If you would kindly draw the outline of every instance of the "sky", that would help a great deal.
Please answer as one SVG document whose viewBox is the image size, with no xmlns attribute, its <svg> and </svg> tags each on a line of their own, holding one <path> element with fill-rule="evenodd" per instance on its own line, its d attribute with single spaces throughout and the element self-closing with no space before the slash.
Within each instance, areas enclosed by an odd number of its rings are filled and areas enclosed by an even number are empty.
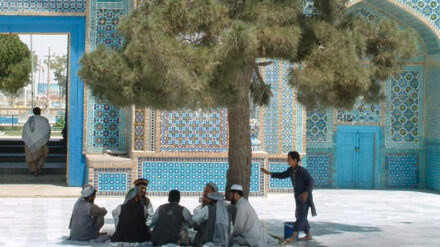
<svg viewBox="0 0 440 247">
<path fill-rule="evenodd" d="M 53 35 L 50 34 L 46 35 L 32 35 L 32 43 L 33 49 L 43 64 L 43 60 L 47 58 L 48 54 L 49 46 L 50 48 L 51 56 L 56 55 L 63 55 L 68 53 L 68 35 Z M 30 44 L 30 34 L 20 34 L 19 36 L 22 41 L 31 49 Z M 40 82 L 46 82 L 47 74 L 47 69 L 44 74 L 45 75 L 40 75 Z M 38 75 L 38 71 L 34 76 L 35 84 L 37 84 L 39 80 Z M 51 83 L 55 83 L 53 80 L 54 76 L 51 73 Z"/>
</svg>

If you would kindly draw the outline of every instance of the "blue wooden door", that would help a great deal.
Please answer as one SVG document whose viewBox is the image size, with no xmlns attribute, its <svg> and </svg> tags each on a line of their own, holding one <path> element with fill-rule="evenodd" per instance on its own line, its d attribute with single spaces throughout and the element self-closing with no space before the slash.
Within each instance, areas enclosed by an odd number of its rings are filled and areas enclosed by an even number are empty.
<svg viewBox="0 0 440 247">
<path fill-rule="evenodd" d="M 375 164 L 377 160 L 377 149 L 379 132 L 377 128 L 357 126 L 339 126 L 337 136 L 336 156 L 337 168 L 337 179 L 338 187 L 343 188 L 351 188 L 372 189 L 375 185 Z"/>
</svg>

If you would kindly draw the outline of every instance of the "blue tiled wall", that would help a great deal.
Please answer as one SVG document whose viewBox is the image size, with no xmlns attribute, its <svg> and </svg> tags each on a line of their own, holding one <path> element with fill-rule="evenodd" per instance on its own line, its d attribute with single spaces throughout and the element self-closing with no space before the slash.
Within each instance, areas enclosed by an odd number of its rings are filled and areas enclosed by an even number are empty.
<svg viewBox="0 0 440 247">
<path fill-rule="evenodd" d="M 177 189 L 189 195 L 197 195 L 203 191 L 205 184 L 211 181 L 217 184 L 219 191 L 225 191 L 226 181 L 226 174 L 228 167 L 228 163 L 226 158 L 167 158 L 139 158 L 138 165 L 138 172 L 139 176 L 150 180 L 149 188 L 150 194 L 157 195 L 166 195 L 171 189 Z M 253 159 L 252 164 L 250 188 L 251 195 L 260 196 L 264 194 L 264 177 L 259 168 L 264 166 L 264 159 Z"/>
<path fill-rule="evenodd" d="M 388 154 L 385 159 L 386 164 L 387 178 L 387 188 L 416 188 L 418 183 L 418 161 L 417 154 Z"/>
<path fill-rule="evenodd" d="M 426 157 L 426 187 L 435 190 L 440 191 L 440 96 L 440 70 L 439 66 L 428 66 L 426 70 L 426 94 L 425 98 L 426 106 L 426 112 L 427 112 L 425 120 L 426 124 L 426 139 L 425 143 Z"/>
<path fill-rule="evenodd" d="M 127 168 L 119 168 L 115 169 L 109 168 L 95 168 L 94 171 L 94 186 L 97 188 L 100 195 L 115 196 L 120 196 L 125 194 L 127 190 L 132 187 L 132 181 L 131 174 L 132 170 Z"/>
</svg>

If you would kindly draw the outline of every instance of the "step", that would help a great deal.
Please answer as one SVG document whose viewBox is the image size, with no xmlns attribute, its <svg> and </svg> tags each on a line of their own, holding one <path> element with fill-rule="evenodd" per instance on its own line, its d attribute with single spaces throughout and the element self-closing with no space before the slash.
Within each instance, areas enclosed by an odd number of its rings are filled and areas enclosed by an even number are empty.
<svg viewBox="0 0 440 247">
<path fill-rule="evenodd" d="M 44 174 L 37 177 L 36 177 L 32 175 L 1 175 L 0 178 L 0 183 L 3 184 L 59 184 L 65 184 L 66 182 L 66 178 L 65 174 L 63 175 L 46 175 Z"/>
<path fill-rule="evenodd" d="M 5 162 L 25 162 L 25 154 L 23 153 L 19 154 L 15 153 L 0 153 L 0 163 Z M 48 158 L 47 156 L 46 162 L 66 162 L 67 158 L 67 155 L 65 154 L 49 153 Z"/>
<path fill-rule="evenodd" d="M 11 145 L 19 145 L 23 146 L 24 144 L 23 140 L 19 139 L 0 139 L 0 147 Z M 51 139 L 48 145 L 51 146 L 64 146 L 64 142 L 62 139 L 58 139 L 54 140 Z"/>
<path fill-rule="evenodd" d="M 24 153 L 25 151 L 24 146 L 22 145 L 9 145 L 1 146 L 0 144 L 0 152 L 3 153 Z M 49 146 L 49 152 L 52 153 L 66 153 L 66 148 L 63 146 Z"/>
<path fill-rule="evenodd" d="M 1 162 L 0 164 L 0 168 L 28 168 L 28 165 L 24 162 Z M 44 168 L 66 168 L 66 163 L 64 162 L 46 162 L 44 166 Z"/>
<path fill-rule="evenodd" d="M 1 176 L 10 175 L 31 175 L 28 168 L 0 168 L 0 178 Z M 47 168 L 44 166 L 41 173 L 44 175 L 65 175 L 66 173 L 66 168 Z"/>
</svg>

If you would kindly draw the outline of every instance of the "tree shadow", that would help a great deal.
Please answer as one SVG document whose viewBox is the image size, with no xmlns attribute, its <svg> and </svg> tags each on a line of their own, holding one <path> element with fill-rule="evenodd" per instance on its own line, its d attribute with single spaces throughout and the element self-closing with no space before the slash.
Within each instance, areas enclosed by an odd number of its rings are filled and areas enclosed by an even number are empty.
<svg viewBox="0 0 440 247">
<path fill-rule="evenodd" d="M 377 227 L 366 226 L 352 225 L 336 223 L 328 222 L 310 222 L 311 230 L 314 237 L 327 235 L 340 234 L 348 232 L 366 233 L 367 232 L 378 232 L 383 231 Z M 284 236 L 284 221 L 278 220 L 262 220 L 267 230 L 272 234 L 282 237 Z M 299 241 L 293 244 L 287 246 L 297 246 L 318 247 L 322 247 L 327 246 L 316 239 L 310 241 Z M 300 232 L 300 236 L 304 236 L 304 232 Z"/>
</svg>

